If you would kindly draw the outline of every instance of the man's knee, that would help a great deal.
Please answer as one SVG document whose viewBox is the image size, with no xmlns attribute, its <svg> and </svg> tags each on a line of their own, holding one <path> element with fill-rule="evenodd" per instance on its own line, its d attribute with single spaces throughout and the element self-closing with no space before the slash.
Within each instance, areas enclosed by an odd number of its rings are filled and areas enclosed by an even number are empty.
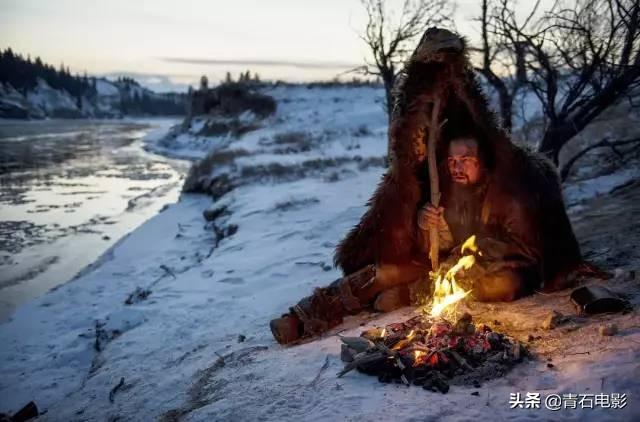
<svg viewBox="0 0 640 422">
<path fill-rule="evenodd" d="M 411 283 L 419 278 L 427 272 L 426 267 L 416 264 L 408 263 L 406 264 L 379 264 L 376 268 L 376 281 L 380 287 L 388 288 Z"/>
<path fill-rule="evenodd" d="M 474 284 L 473 295 L 476 300 L 485 302 L 500 301 L 508 302 L 513 301 L 522 297 L 526 294 L 524 281 L 520 275 L 513 271 L 503 271 L 487 275 Z"/>
<path fill-rule="evenodd" d="M 380 264 L 375 267 L 375 277 L 373 282 L 360 291 L 359 296 L 360 300 L 364 303 L 371 303 L 382 292 L 401 286 L 406 286 L 411 283 L 416 281 L 426 273 L 427 269 L 423 266 L 411 263 L 405 264 Z"/>
</svg>

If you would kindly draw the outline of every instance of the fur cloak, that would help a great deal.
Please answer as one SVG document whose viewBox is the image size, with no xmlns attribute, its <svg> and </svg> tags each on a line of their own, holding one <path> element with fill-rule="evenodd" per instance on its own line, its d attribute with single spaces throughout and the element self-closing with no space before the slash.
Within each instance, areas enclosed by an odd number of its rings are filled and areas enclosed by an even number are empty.
<svg viewBox="0 0 640 422">
<path fill-rule="evenodd" d="M 558 175 L 552 163 L 542 156 L 512 142 L 508 134 L 499 125 L 476 79 L 468 58 L 464 39 L 446 30 L 432 28 L 426 31 L 416 49 L 399 76 L 394 89 L 392 117 L 388 133 L 391 146 L 390 166 L 368 203 L 368 209 L 360 221 L 339 244 L 335 251 L 334 262 L 348 275 L 370 264 L 401 264 L 418 260 L 423 262 L 429 258 L 425 256 L 416 220 L 417 212 L 429 198 L 430 192 L 426 149 L 429 115 L 427 111 L 434 96 L 439 96 L 443 110 L 439 120 L 445 121 L 436 155 L 441 186 L 447 179 L 446 162 L 448 140 L 460 136 L 472 136 L 478 141 L 481 157 L 487 169 L 503 191 L 524 194 L 538 204 L 535 216 L 541 242 L 542 256 L 541 274 L 548 289 L 559 288 L 565 275 L 582 261 L 578 245 L 565 209 Z"/>
</svg>

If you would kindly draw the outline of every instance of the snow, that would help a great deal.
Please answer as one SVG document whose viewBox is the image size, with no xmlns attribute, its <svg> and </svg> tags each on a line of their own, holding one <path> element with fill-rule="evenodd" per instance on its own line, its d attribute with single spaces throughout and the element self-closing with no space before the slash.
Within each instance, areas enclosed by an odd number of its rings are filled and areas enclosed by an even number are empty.
<svg viewBox="0 0 640 422">
<path fill-rule="evenodd" d="M 77 111 L 77 107 L 76 103 L 66 91 L 53 89 L 42 79 L 38 79 L 38 83 L 36 87 L 33 91 L 29 91 L 26 96 L 29 102 L 41 108 L 46 113 L 51 113 L 61 109 L 68 109 Z"/>
<path fill-rule="evenodd" d="M 222 168 L 209 169 L 211 173 L 229 172 L 239 185 L 214 203 L 205 195 L 188 194 L 124 238 L 79 277 L 19 309 L 8 323 L 0 325 L 0 411 L 15 411 L 32 399 L 46 412 L 41 420 L 149 420 L 153 419 L 197 421 L 226 420 L 469 420 L 483 418 L 526 420 L 631 420 L 640 413 L 637 399 L 640 351 L 628 342 L 640 342 L 638 315 L 616 317 L 622 333 L 608 340 L 597 335 L 597 321 L 588 322 L 578 331 L 541 333 L 538 327 L 546 312 L 555 309 L 570 312 L 566 296 L 535 296 L 513 304 L 477 305 L 473 314 L 500 320 L 526 337 L 526 333 L 542 334 L 540 357 L 477 389 L 455 385 L 446 396 L 415 388 L 382 384 L 374 378 L 353 372 L 339 379 L 335 375 L 342 367 L 337 329 L 314 342 L 287 348 L 275 344 L 267 324 L 303 297 L 341 275 L 331 264 L 334 246 L 359 219 L 385 168 L 379 165 L 358 166 L 364 157 L 381 159 L 386 150 L 386 117 L 379 102 L 383 90 L 371 88 L 307 89 L 303 87 L 277 87 L 271 92 L 278 100 L 278 112 L 259 129 L 239 139 L 188 135 L 149 138 L 150 149 L 202 159 L 210 148 L 244 150 L 248 153 Z M 509 409 L 509 393 L 526 392 L 555 393 L 619 392 L 630 396 L 626 409 L 568 409 L 557 413 L 541 409 Z M 259 179 L 244 178 L 241 169 L 277 162 L 293 165 L 321 158 L 336 159 L 332 165 L 285 180 L 273 175 Z M 358 335 L 362 329 L 408 318 L 414 310 L 407 308 L 388 315 L 364 315 L 349 319 L 342 328 L 344 335 Z M 278 153 L 274 135 L 297 131 L 311 134 L 311 149 L 295 153 Z M 229 213 L 207 224 L 202 216 L 203 209 L 226 206 Z M 148 298 L 127 306 L 123 303 L 137 287 L 152 291 Z M 213 226 L 220 229 L 237 224 L 237 232 L 216 244 Z M 591 354 L 566 354 L 570 348 L 592 350 Z M 124 384 L 109 401 L 109 393 L 124 377 Z M 552 357 L 557 370 L 548 370 L 546 356 Z"/>
<path fill-rule="evenodd" d="M 283 161 L 283 156 L 267 158 L 263 155 L 286 145 L 277 145 L 272 142 L 273 135 L 294 132 L 302 132 L 311 135 L 313 149 L 302 157 L 294 157 L 293 160 L 303 161 L 307 158 L 332 157 L 348 155 L 371 156 L 381 156 L 386 153 L 386 144 L 380 140 L 386 138 L 386 116 L 381 105 L 385 93 L 379 88 L 368 87 L 362 88 L 343 88 L 309 89 L 303 86 L 267 88 L 264 93 L 272 95 L 279 104 L 275 115 L 260 123 L 262 129 L 251 132 L 236 140 L 228 135 L 209 137 L 199 135 L 206 122 L 203 118 L 195 118 L 187 134 L 175 134 L 164 139 L 156 147 L 158 151 L 182 158 L 202 158 L 208 153 L 221 150 L 233 144 L 233 148 L 251 152 L 254 160 L 270 160 Z M 363 127 L 368 130 L 361 136 L 359 131 Z M 243 116 L 246 122 L 253 121 L 247 116 Z M 346 152 L 353 150 L 352 155 Z"/>
<path fill-rule="evenodd" d="M 119 91 L 117 86 L 111 82 L 107 80 L 99 77 L 96 81 L 96 89 L 99 96 L 119 96 Z"/>
<path fill-rule="evenodd" d="M 636 167 L 632 167 L 610 174 L 597 177 L 590 179 L 577 182 L 567 187 L 564 191 L 564 195 L 568 206 L 571 206 L 592 198 L 609 193 L 619 187 L 640 179 L 640 169 Z"/>
</svg>

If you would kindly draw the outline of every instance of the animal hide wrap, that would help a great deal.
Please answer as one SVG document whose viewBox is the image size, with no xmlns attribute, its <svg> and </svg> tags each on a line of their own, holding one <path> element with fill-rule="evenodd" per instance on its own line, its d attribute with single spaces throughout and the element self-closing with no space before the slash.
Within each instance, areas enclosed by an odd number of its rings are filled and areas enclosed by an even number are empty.
<svg viewBox="0 0 640 422">
<path fill-rule="evenodd" d="M 427 258 L 420 242 L 421 231 L 416 222 L 417 212 L 429 198 L 430 190 L 426 160 L 427 154 L 426 139 L 432 99 L 439 95 L 442 113 L 438 121 L 446 121 L 442 129 L 442 138 L 436 153 L 441 184 L 448 179 L 446 164 L 448 140 L 461 136 L 472 136 L 478 141 L 481 158 L 491 177 L 492 183 L 498 183 L 502 191 L 524 195 L 537 207 L 535 226 L 539 231 L 542 255 L 540 272 L 549 287 L 557 285 L 557 280 L 576 267 L 581 261 L 580 251 L 564 207 L 558 175 L 552 163 L 540 155 L 512 142 L 507 133 L 501 129 L 476 79 L 468 58 L 464 39 L 446 30 L 432 28 L 427 30 L 399 76 L 394 89 L 393 111 L 388 133 L 391 146 L 390 166 L 368 203 L 368 208 L 361 220 L 340 243 L 335 251 L 334 262 L 348 275 L 370 264 L 401 264 L 417 260 L 424 262 Z"/>
</svg>

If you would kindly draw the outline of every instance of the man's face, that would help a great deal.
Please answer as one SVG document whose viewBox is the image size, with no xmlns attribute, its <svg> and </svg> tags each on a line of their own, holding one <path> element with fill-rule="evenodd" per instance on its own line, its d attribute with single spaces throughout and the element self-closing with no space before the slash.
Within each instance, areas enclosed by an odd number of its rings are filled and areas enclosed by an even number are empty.
<svg viewBox="0 0 640 422">
<path fill-rule="evenodd" d="M 458 139 L 451 142 L 449 147 L 448 162 L 448 167 L 452 180 L 456 183 L 464 185 L 473 185 L 479 181 L 481 173 L 481 169 L 478 156 L 478 145 L 476 139 Z"/>
</svg>

